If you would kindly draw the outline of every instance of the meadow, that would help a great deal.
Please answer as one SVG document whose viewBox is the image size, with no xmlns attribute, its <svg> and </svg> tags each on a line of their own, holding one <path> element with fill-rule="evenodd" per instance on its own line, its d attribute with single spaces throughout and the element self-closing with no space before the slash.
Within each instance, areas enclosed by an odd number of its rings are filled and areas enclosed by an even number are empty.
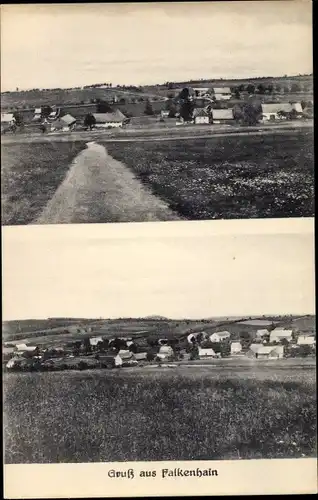
<svg viewBox="0 0 318 500">
<path fill-rule="evenodd" d="M 313 143 L 312 131 L 298 130 L 297 132 L 277 133 L 265 135 L 231 136 L 203 139 L 175 140 L 167 141 L 112 143 L 105 144 L 109 153 L 132 169 L 141 181 L 150 186 L 153 192 L 169 203 L 170 208 L 185 218 L 198 220 L 211 219 L 284 217 L 314 216 L 314 188 Z"/>
<path fill-rule="evenodd" d="M 315 365 L 276 370 L 272 367 L 266 370 L 259 367 L 218 369 L 213 370 L 196 367 L 193 371 L 185 366 L 172 369 L 133 369 L 75 372 L 4 374 L 4 425 L 5 463 L 49 463 L 152 460 L 192 460 L 311 457 L 316 456 L 316 422 Z"/>
<path fill-rule="evenodd" d="M 2 202 L 1 200 L 2 225 L 15 225 L 31 223 L 41 212 L 65 177 L 71 162 L 84 147 L 84 142 L 52 142 L 48 140 L 42 143 L 17 143 L 1 145 L 1 177 L 2 183 L 1 192 Z"/>
</svg>

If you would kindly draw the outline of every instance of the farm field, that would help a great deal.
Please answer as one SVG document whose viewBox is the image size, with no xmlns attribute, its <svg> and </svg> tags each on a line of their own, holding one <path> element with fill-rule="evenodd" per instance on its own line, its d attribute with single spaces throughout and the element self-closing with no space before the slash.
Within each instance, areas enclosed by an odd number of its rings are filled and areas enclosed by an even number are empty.
<svg viewBox="0 0 318 500">
<path fill-rule="evenodd" d="M 130 369 L 98 371 L 20 374 L 4 374 L 4 406 L 6 410 L 4 418 L 5 463 L 49 463 L 152 460 L 194 460 L 316 457 L 316 424 L 315 364 L 307 362 L 286 363 L 286 368 L 275 369 L 276 361 L 270 370 L 260 363 L 243 367 L 229 366 L 212 370 L 208 367 L 197 367 L 193 371 L 184 366 L 173 369 Z"/>
<path fill-rule="evenodd" d="M 143 182 L 151 187 L 154 193 L 170 204 L 170 208 L 185 218 L 198 220 L 213 219 L 314 216 L 314 180 L 312 131 L 299 130 L 284 134 L 274 133 L 266 135 L 238 137 L 217 137 L 205 139 L 190 139 L 186 142 L 175 139 L 170 142 L 126 142 L 124 147 L 119 143 L 109 143 L 105 144 L 110 155 L 127 164 Z"/>
<path fill-rule="evenodd" d="M 50 199 L 65 176 L 72 161 L 84 147 L 84 143 L 75 141 L 63 142 L 52 142 L 48 140 L 40 144 L 34 143 L 24 143 L 2 144 L 1 148 L 2 162 L 1 160 L 2 199 L 1 208 L 3 225 L 14 225 L 31 223 Z"/>
</svg>

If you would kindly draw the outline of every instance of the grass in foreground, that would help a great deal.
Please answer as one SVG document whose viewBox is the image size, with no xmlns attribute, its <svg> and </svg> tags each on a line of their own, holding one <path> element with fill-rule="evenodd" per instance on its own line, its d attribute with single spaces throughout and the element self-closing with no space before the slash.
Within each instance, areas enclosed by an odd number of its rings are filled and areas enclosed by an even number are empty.
<svg viewBox="0 0 318 500">
<path fill-rule="evenodd" d="M 145 184 L 150 185 L 153 191 L 168 203 L 172 209 L 188 219 L 195 219 L 287 217 L 314 216 L 314 201 L 313 139 L 312 132 L 300 130 L 289 134 L 275 133 L 263 136 L 217 137 L 205 139 L 174 140 L 170 142 L 140 142 L 104 144 L 110 154 L 130 167 Z"/>
<path fill-rule="evenodd" d="M 2 225 L 10 225 L 27 224 L 32 222 L 41 212 L 65 177 L 70 163 L 84 147 L 84 142 L 52 142 L 48 141 L 44 143 L 24 143 L 2 144 L 1 149 L 2 208 Z"/>
<path fill-rule="evenodd" d="M 159 460 L 191 460 L 310 457 L 316 454 L 316 423 L 315 370 L 293 371 L 279 376 L 272 374 L 258 380 L 236 376 L 182 372 L 178 374 L 169 372 L 156 373 L 113 372 L 109 371 L 39 374 L 11 374 L 4 380 L 5 390 L 5 463 L 36 463 Z"/>
</svg>

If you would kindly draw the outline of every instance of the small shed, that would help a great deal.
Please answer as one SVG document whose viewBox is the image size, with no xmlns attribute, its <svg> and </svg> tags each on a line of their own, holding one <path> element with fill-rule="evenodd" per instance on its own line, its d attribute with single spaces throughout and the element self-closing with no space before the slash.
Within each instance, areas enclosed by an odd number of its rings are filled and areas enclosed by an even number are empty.
<svg viewBox="0 0 318 500">
<path fill-rule="evenodd" d="M 123 360 L 121 361 L 133 360 L 134 358 L 134 354 L 129 350 L 120 349 L 118 353 L 119 357 Z"/>
<path fill-rule="evenodd" d="M 64 132 L 74 129 L 74 128 L 76 124 L 76 118 L 69 114 L 67 114 L 54 121 L 51 125 L 51 131 L 59 130 L 66 131 Z"/>
</svg>

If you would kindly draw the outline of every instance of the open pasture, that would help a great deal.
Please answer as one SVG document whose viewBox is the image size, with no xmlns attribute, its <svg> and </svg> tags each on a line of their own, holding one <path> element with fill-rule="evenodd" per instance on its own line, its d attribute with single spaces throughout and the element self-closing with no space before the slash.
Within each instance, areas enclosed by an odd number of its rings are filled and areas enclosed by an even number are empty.
<svg viewBox="0 0 318 500">
<path fill-rule="evenodd" d="M 53 142 L 49 140 L 41 143 L 21 143 L 1 144 L 1 174 L 2 186 L 1 190 L 2 200 L 2 225 L 10 225 L 29 224 L 39 215 L 66 175 L 71 162 L 85 146 L 83 142 L 72 141 L 64 142 Z"/>
<path fill-rule="evenodd" d="M 150 460 L 193 460 L 314 457 L 316 453 L 316 420 L 315 365 L 302 369 L 287 362 L 286 369 L 262 369 L 261 365 L 215 369 L 179 367 L 175 369 L 132 369 L 34 374 L 9 374 L 4 377 L 4 406 L 6 410 L 4 419 L 5 463 L 49 463 Z"/>
<path fill-rule="evenodd" d="M 215 137 L 206 139 L 172 140 L 168 142 L 128 142 L 123 146 L 119 143 L 106 143 L 109 154 L 129 166 L 143 182 L 152 188 L 153 192 L 166 201 L 174 211 L 187 218 L 200 220 L 209 219 L 251 218 L 314 216 L 314 180 L 312 131 L 299 131 L 282 134 L 278 133 L 256 136 Z"/>
</svg>

